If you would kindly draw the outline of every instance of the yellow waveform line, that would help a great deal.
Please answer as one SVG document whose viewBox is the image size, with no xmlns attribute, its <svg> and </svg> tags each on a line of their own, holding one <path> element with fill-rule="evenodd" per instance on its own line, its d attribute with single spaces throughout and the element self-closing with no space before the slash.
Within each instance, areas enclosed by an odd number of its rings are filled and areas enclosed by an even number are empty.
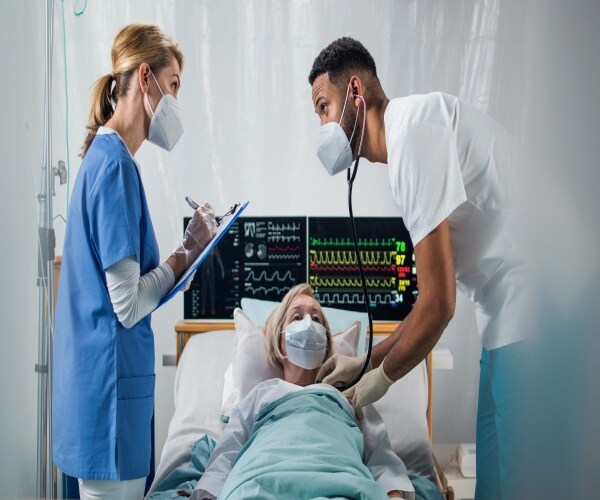
<svg viewBox="0 0 600 500">
<path fill-rule="evenodd" d="M 338 250 L 322 251 L 310 250 L 310 262 L 315 264 L 324 265 L 357 265 L 356 253 L 353 251 L 344 251 Z M 393 262 L 396 252 L 392 251 L 361 251 L 360 253 L 363 265 L 389 265 Z"/>
<path fill-rule="evenodd" d="M 362 286 L 362 281 L 358 278 L 320 278 L 316 276 L 310 276 L 310 282 L 311 286 L 316 287 L 350 288 L 356 288 Z M 372 288 L 389 288 L 393 287 L 395 283 L 394 278 L 390 279 L 378 278 L 367 278 L 367 287 Z"/>
</svg>

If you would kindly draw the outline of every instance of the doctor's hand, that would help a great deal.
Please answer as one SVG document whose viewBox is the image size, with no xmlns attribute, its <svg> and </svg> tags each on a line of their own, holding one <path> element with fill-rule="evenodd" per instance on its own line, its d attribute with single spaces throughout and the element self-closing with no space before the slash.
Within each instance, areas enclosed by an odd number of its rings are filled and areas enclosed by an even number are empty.
<svg viewBox="0 0 600 500">
<path fill-rule="evenodd" d="M 365 374 L 356 385 L 344 392 L 344 396 L 348 398 L 357 412 L 357 416 L 361 419 L 362 407 L 374 403 L 383 397 L 394 382 L 385 374 L 383 361 L 379 367 Z"/>
<path fill-rule="evenodd" d="M 196 209 L 192 218 L 188 224 L 182 241 L 180 245 L 174 252 L 176 254 L 185 254 L 186 268 L 194 261 L 214 236 L 216 233 L 216 226 L 215 213 L 213 208 L 207 201 Z"/>
<path fill-rule="evenodd" d="M 356 357 L 339 354 L 333 354 L 321 367 L 315 380 L 337 387 L 343 386 L 353 381 L 360 372 L 364 364 L 366 358 L 366 354 L 360 357 Z M 371 361 L 368 366 L 367 371 L 371 369 Z"/>
</svg>

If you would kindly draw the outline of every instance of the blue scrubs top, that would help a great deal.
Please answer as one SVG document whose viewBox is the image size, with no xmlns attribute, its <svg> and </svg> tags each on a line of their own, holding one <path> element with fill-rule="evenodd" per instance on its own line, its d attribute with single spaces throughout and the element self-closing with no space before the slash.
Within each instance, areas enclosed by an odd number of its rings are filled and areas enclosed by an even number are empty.
<svg viewBox="0 0 600 500">
<path fill-rule="evenodd" d="M 138 168 L 124 142 L 115 132 L 96 136 L 84 158 L 74 186 L 68 214 L 55 319 L 53 396 L 53 457 L 56 464 L 63 472 L 80 479 L 113 480 L 131 480 L 149 475 L 151 448 L 151 424 L 154 402 L 154 344 L 149 315 L 128 330 L 119 322 L 113 310 L 105 279 L 105 270 L 128 256 L 135 256 L 143 275 L 159 265 L 158 248 Z"/>
</svg>

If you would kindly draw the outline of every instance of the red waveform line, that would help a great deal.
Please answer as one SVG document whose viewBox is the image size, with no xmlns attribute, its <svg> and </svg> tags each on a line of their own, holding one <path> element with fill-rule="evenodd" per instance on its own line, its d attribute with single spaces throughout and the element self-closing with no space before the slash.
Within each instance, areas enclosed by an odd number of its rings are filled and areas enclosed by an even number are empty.
<svg viewBox="0 0 600 500">
<path fill-rule="evenodd" d="M 269 252 L 270 251 L 289 252 L 299 251 L 300 250 L 300 246 L 287 246 L 283 247 L 275 246 L 273 247 L 268 247 Z"/>
</svg>

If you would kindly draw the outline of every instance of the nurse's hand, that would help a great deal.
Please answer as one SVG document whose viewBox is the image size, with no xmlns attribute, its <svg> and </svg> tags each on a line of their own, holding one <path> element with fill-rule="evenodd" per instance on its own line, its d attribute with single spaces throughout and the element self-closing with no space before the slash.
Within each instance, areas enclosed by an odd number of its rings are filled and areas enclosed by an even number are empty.
<svg viewBox="0 0 600 500">
<path fill-rule="evenodd" d="M 196 209 L 192 218 L 188 224 L 181 245 L 175 250 L 174 254 L 185 254 L 186 268 L 194 261 L 214 236 L 216 233 L 216 226 L 215 213 L 213 208 L 207 201 Z"/>
<path fill-rule="evenodd" d="M 361 370 L 365 362 L 366 354 L 359 357 L 348 356 L 339 354 L 335 354 L 323 364 L 318 372 L 316 380 L 336 387 L 344 386 L 354 380 Z M 371 361 L 366 371 L 371 370 Z"/>
<path fill-rule="evenodd" d="M 194 271 L 185 283 L 182 289 L 180 290 L 183 292 L 185 292 L 189 290 L 194 279 L 196 272 L 197 271 Z"/>
</svg>

